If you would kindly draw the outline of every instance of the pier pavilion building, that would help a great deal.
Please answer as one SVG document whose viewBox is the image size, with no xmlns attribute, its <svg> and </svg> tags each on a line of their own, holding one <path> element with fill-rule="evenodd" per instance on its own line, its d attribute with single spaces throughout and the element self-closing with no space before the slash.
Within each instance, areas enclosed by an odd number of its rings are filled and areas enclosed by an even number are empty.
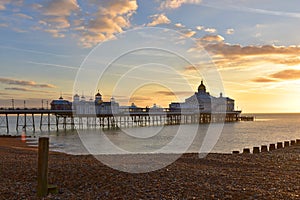
<svg viewBox="0 0 300 200">
<path fill-rule="evenodd" d="M 85 98 L 82 98 L 80 99 L 78 94 L 75 94 L 73 98 L 73 105 L 72 105 L 74 113 L 77 114 L 81 115 L 94 114 L 111 114 L 118 113 L 119 111 L 119 103 L 117 103 L 113 97 L 107 102 L 103 101 L 102 96 L 98 90 L 98 93 L 95 95 L 95 99 L 85 100 Z"/>
<path fill-rule="evenodd" d="M 211 95 L 206 91 L 206 87 L 203 83 L 203 81 L 201 81 L 201 83 L 198 88 L 198 91 L 194 93 L 195 94 L 185 100 L 185 102 L 172 102 L 169 106 L 169 110 L 171 111 L 192 112 L 197 112 L 195 111 L 207 113 L 220 112 L 233 112 L 234 110 L 234 100 L 228 97 L 224 97 L 222 93 L 221 92 L 219 97 L 215 97 Z"/>
</svg>

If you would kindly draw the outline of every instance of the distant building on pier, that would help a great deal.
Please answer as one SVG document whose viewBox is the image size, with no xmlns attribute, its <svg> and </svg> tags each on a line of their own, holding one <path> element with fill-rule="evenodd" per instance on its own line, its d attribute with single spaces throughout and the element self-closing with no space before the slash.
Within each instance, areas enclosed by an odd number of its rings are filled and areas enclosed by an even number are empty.
<svg viewBox="0 0 300 200">
<path fill-rule="evenodd" d="M 221 92 L 219 97 L 215 97 L 210 95 L 206 90 L 206 86 L 202 83 L 204 82 L 202 80 L 201 83 L 198 88 L 198 92 L 195 92 L 195 94 L 185 100 L 185 102 L 173 102 L 169 105 L 169 109 L 170 111 L 193 112 L 197 111 L 209 113 L 214 112 L 233 112 L 234 110 L 234 100 L 228 97 L 223 97 L 223 95 Z"/>
<path fill-rule="evenodd" d="M 91 99 L 87 101 L 83 95 L 80 99 L 79 94 L 75 94 L 73 98 L 73 103 L 72 108 L 73 106 L 73 111 L 77 114 L 109 114 L 118 113 L 119 111 L 119 105 L 112 96 L 109 102 L 105 102 L 102 100 L 102 96 L 98 90 L 98 92 L 95 96 L 95 99 L 89 98 Z"/>
<path fill-rule="evenodd" d="M 54 100 L 50 103 L 52 111 L 53 110 L 72 110 L 72 103 L 67 100 L 64 100 L 62 96 L 59 96 L 61 97 L 57 100 Z"/>
</svg>

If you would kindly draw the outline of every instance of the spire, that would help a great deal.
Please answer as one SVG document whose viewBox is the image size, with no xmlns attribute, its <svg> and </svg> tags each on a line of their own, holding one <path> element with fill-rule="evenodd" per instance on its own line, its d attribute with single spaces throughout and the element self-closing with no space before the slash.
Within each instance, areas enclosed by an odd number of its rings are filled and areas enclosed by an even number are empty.
<svg viewBox="0 0 300 200">
<path fill-rule="evenodd" d="M 60 95 L 59 99 L 62 100 L 63 100 L 62 93 L 61 91 L 60 94 Z"/>
<path fill-rule="evenodd" d="M 98 93 L 94 96 L 98 97 L 96 96 L 102 96 L 99 91 L 98 89 Z"/>
<path fill-rule="evenodd" d="M 203 80 L 202 78 L 201 83 L 198 88 L 198 93 L 206 93 L 206 88 L 204 84 L 203 85 Z"/>
</svg>

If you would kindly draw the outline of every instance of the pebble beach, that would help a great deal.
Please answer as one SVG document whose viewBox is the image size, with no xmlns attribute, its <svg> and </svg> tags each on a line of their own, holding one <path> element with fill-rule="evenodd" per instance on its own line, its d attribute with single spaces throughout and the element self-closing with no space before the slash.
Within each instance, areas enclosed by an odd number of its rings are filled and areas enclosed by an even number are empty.
<svg viewBox="0 0 300 200">
<path fill-rule="evenodd" d="M 300 145 L 257 154 L 210 154 L 200 159 L 198 154 L 184 154 L 175 162 L 161 169 L 146 173 L 127 173 L 113 169 L 103 164 L 91 155 L 70 155 L 54 152 L 49 152 L 49 184 L 58 185 L 58 194 L 50 194 L 43 199 L 300 199 Z M 38 199 L 36 190 L 37 186 L 37 148 L 28 146 L 17 137 L 0 137 L 0 199 Z M 133 156 L 115 155 L 108 159 L 118 159 L 126 164 Z M 138 166 L 140 161 L 139 157 L 144 157 L 148 155 L 135 155 L 134 160 Z M 162 158 L 168 159 L 168 155 L 156 155 Z M 155 161 L 155 157 L 149 155 L 149 159 Z"/>
</svg>

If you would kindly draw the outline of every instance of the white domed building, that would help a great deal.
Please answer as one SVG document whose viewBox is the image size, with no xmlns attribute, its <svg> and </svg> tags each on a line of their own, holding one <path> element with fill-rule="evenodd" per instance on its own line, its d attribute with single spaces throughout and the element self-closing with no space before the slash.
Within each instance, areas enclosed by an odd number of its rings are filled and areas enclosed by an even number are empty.
<svg viewBox="0 0 300 200">
<path fill-rule="evenodd" d="M 80 98 L 78 94 L 75 94 L 73 98 L 73 111 L 78 115 L 96 115 L 100 114 L 104 115 L 106 114 L 110 115 L 111 114 L 115 114 L 119 112 L 119 105 L 112 96 L 111 101 L 107 102 L 102 101 L 102 96 L 98 90 L 97 95 L 96 93 L 94 101 L 92 98 L 88 101 L 86 101 L 84 96 L 81 97 L 81 101 Z"/>
<path fill-rule="evenodd" d="M 206 91 L 206 87 L 203 83 L 203 81 L 201 81 L 201 83 L 198 88 L 198 92 L 195 92 L 195 94 L 185 100 L 185 102 L 172 102 L 169 106 L 170 111 L 187 112 L 201 112 L 205 113 L 222 112 L 234 112 L 234 100 L 228 97 L 223 97 L 222 93 L 221 92 L 219 97 L 216 97 L 212 96 Z"/>
</svg>

